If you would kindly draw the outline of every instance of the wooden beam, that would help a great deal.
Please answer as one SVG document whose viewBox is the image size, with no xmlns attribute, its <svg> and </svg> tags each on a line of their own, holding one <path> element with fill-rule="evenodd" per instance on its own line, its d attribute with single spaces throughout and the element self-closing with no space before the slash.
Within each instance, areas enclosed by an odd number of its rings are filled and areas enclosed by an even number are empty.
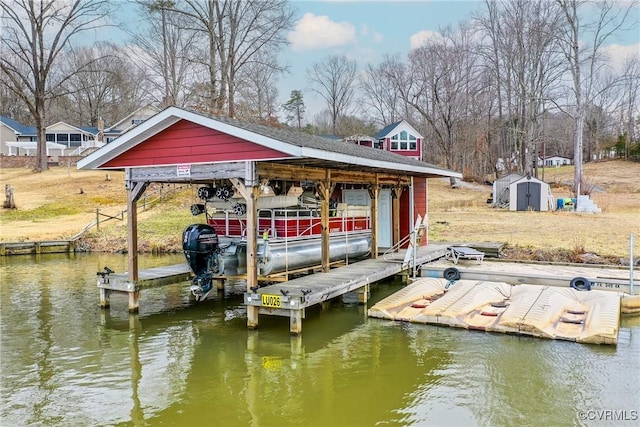
<svg viewBox="0 0 640 427">
<path fill-rule="evenodd" d="M 234 177 L 245 177 L 245 162 L 228 162 L 226 163 L 174 165 L 168 166 L 154 166 L 130 168 L 131 169 L 129 180 L 132 182 L 206 182 L 218 179 L 226 179 Z"/>
<path fill-rule="evenodd" d="M 369 195 L 371 199 L 371 210 L 370 214 L 371 228 L 371 253 L 370 257 L 374 259 L 378 258 L 378 200 L 380 191 L 380 187 L 376 182 L 368 187 Z"/>
<path fill-rule="evenodd" d="M 410 177 L 406 175 L 399 175 L 382 173 L 382 174 L 353 170 L 349 171 L 340 169 L 305 167 L 289 164 L 271 163 L 266 162 L 257 164 L 258 173 L 259 177 L 269 179 L 300 180 L 303 176 L 305 180 L 318 181 L 324 180 L 327 172 L 331 173 L 331 181 L 337 183 L 353 183 L 357 184 L 378 182 L 381 185 L 391 185 L 400 182 L 406 185 L 410 185 Z"/>
<path fill-rule="evenodd" d="M 259 196 L 259 187 L 255 172 L 255 167 L 248 164 L 245 171 L 245 183 L 236 178 L 229 179 L 233 186 L 244 197 L 246 204 L 246 278 L 247 292 L 252 292 L 251 288 L 258 286 L 258 272 L 257 265 L 258 261 L 257 252 L 257 235 L 258 229 L 257 206 L 257 200 Z M 258 329 L 259 306 L 247 305 L 247 327 L 250 329 Z M 253 185 L 246 185 L 248 183 Z"/>
<path fill-rule="evenodd" d="M 134 283 L 138 281 L 138 248 L 137 244 L 138 240 L 137 225 L 137 202 L 144 193 L 149 183 L 147 182 L 133 182 L 128 179 L 132 170 L 131 167 L 125 171 L 127 175 L 126 186 L 128 191 L 127 204 L 127 212 L 128 268 L 128 277 L 130 281 Z"/>
<path fill-rule="evenodd" d="M 328 272 L 330 269 L 330 247 L 329 210 L 329 203 L 330 197 L 336 185 L 331 183 L 331 172 L 327 170 L 323 181 L 317 181 L 315 184 L 321 200 L 321 255 L 322 272 Z"/>
<path fill-rule="evenodd" d="M 400 233 L 400 200 L 404 187 L 401 185 L 396 185 L 391 189 L 392 195 L 392 207 L 393 229 L 393 246 L 397 245 L 400 241 L 401 238 Z"/>
</svg>

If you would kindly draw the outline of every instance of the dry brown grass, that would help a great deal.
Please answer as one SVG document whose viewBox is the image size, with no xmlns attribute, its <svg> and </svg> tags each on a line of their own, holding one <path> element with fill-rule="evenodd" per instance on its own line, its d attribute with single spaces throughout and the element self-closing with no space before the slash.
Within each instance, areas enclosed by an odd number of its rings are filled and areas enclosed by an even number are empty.
<svg viewBox="0 0 640 427">
<path fill-rule="evenodd" d="M 583 175 L 590 182 L 602 188 L 604 192 L 592 192 L 591 197 L 602 209 L 602 214 L 590 214 L 561 211 L 557 212 L 515 212 L 490 207 L 486 202 L 491 195 L 491 186 L 476 186 L 450 189 L 446 180 L 430 180 L 429 211 L 429 233 L 431 240 L 472 242 L 485 241 L 506 243 L 520 258 L 567 261 L 617 262 L 619 258 L 628 257 L 630 248 L 629 241 L 631 232 L 635 234 L 634 254 L 640 255 L 640 170 L 640 164 L 620 161 L 585 164 Z M 545 169 L 545 180 L 551 184 L 554 197 L 570 197 L 574 170 L 572 166 Z M 584 254 L 594 254 L 598 257 Z"/>
<path fill-rule="evenodd" d="M 629 235 L 633 232 L 636 237 L 635 254 L 640 254 L 640 164 L 620 161 L 585 164 L 584 175 L 590 182 L 603 188 L 605 192 L 593 192 L 591 197 L 602 209 L 602 214 L 581 214 L 569 212 L 514 212 L 490 207 L 486 202 L 491 192 L 491 186 L 476 185 L 451 189 L 447 180 L 432 179 L 429 185 L 429 235 L 431 241 L 465 242 L 489 241 L 507 243 L 507 256 L 524 259 L 614 262 L 629 255 Z M 94 220 L 96 208 L 113 215 L 127 207 L 123 172 L 109 172 L 111 180 L 106 181 L 106 171 L 78 171 L 74 168 L 55 167 L 46 172 L 36 173 L 29 169 L 0 169 L 0 185 L 11 184 L 14 188 L 17 211 L 0 210 L 0 241 L 8 241 L 68 239 Z M 187 191 L 150 211 L 140 212 L 139 247 L 146 251 L 172 251 L 180 248 L 180 231 L 194 219 L 189 215 L 188 204 L 195 202 L 194 191 Z M 110 221 L 88 235 L 85 244 L 95 250 L 126 250 L 126 227 L 123 221 Z M 545 180 L 550 183 L 555 197 L 570 197 L 570 186 L 573 179 L 573 166 L 545 169 Z M 599 257 L 584 257 L 586 253 L 595 254 Z"/>
<path fill-rule="evenodd" d="M 96 207 L 112 215 L 126 207 L 126 192 L 124 188 L 124 172 L 109 172 L 110 180 L 106 180 L 107 172 L 101 171 L 79 171 L 74 167 L 53 167 L 47 171 L 35 173 L 29 168 L 0 168 L 0 184 L 4 190 L 6 184 L 12 185 L 14 192 L 15 210 L 0 209 L 0 228 L 2 241 L 28 241 L 66 239 L 71 237 L 96 218 Z"/>
</svg>

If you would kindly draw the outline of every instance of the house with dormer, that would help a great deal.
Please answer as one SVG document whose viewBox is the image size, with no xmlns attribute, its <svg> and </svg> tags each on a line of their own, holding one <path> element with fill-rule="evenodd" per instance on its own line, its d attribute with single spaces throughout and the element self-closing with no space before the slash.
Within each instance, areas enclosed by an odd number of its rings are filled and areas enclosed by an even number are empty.
<svg viewBox="0 0 640 427">
<path fill-rule="evenodd" d="M 402 120 L 386 126 L 377 133 L 374 138 L 378 145 L 378 148 L 418 160 L 422 160 L 422 146 L 423 136 L 412 126 L 406 120 Z"/>
<path fill-rule="evenodd" d="M 386 126 L 382 129 L 373 137 L 365 135 L 354 135 L 344 138 L 345 141 L 359 145 L 377 149 L 381 149 L 418 160 L 422 160 L 422 146 L 423 136 L 417 132 L 406 120 L 402 120 Z"/>
</svg>

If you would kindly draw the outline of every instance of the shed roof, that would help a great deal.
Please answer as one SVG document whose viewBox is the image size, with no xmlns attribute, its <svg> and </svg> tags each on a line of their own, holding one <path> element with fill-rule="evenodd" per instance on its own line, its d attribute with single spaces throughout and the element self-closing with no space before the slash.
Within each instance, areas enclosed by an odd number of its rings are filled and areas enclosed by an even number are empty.
<svg viewBox="0 0 640 427">
<path fill-rule="evenodd" d="M 356 167 L 361 171 L 379 172 L 384 171 L 426 177 L 452 177 L 461 178 L 461 174 L 407 157 L 381 150 L 373 149 L 342 141 L 333 140 L 293 130 L 275 128 L 257 124 L 244 122 L 226 117 L 207 115 L 175 107 L 168 107 L 139 125 L 78 162 L 78 169 L 107 169 L 104 165 L 141 143 L 177 123 L 184 120 L 287 154 L 288 158 L 272 161 L 301 166 L 330 168 L 352 170 Z"/>
</svg>

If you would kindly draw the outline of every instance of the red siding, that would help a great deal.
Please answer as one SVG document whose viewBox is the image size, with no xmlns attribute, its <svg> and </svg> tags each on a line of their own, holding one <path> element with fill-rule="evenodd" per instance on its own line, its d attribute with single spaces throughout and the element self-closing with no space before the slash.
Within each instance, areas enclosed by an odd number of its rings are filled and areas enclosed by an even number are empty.
<svg viewBox="0 0 640 427">
<path fill-rule="evenodd" d="M 264 160 L 290 157 L 289 155 L 197 124 L 185 120 L 181 120 L 175 124 L 141 143 L 108 162 L 103 166 L 110 167 L 150 166 L 156 165 L 238 161 L 247 160 Z"/>
<path fill-rule="evenodd" d="M 423 219 L 428 213 L 428 194 L 427 179 L 423 178 L 414 178 L 414 215 L 416 219 L 419 214 Z M 428 233 L 425 232 L 421 242 L 421 246 L 427 245 L 428 241 Z"/>
<path fill-rule="evenodd" d="M 424 216 L 428 214 L 428 194 L 427 179 L 414 178 L 414 206 L 413 219 L 414 223 L 418 216 L 419 215 L 424 218 Z M 400 213 L 406 212 L 408 214 L 400 216 L 400 238 L 407 236 L 410 232 L 413 225 L 411 222 L 410 205 L 410 196 L 409 191 L 403 191 L 400 200 Z M 421 246 L 426 246 L 429 240 L 426 232 L 421 241 Z"/>
</svg>

